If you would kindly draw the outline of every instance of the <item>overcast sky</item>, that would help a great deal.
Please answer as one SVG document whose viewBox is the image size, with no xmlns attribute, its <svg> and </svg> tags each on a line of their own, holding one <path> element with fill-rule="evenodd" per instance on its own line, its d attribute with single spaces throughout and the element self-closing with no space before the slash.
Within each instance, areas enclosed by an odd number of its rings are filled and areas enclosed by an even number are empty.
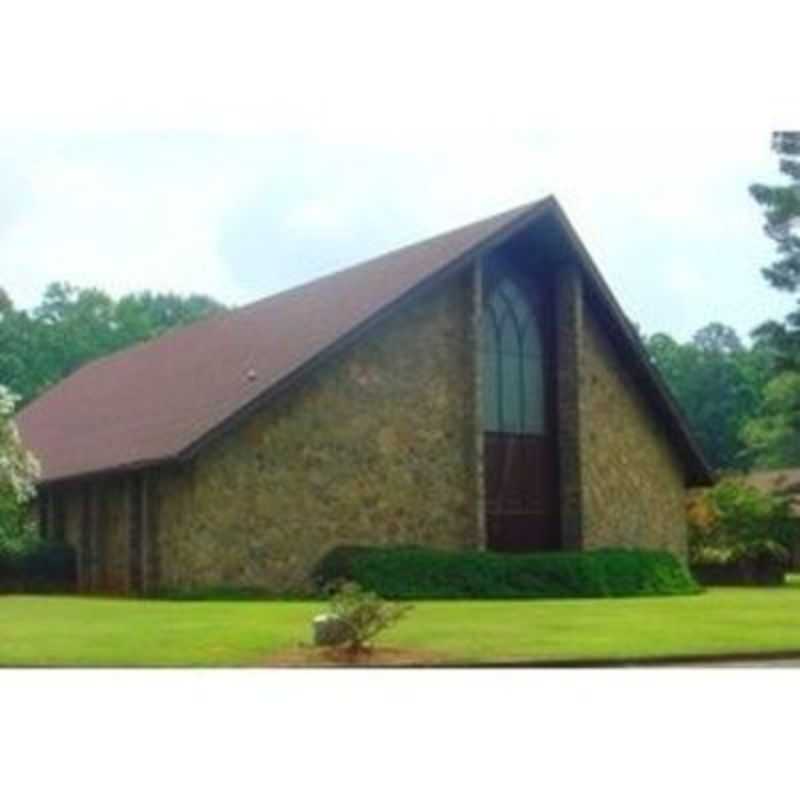
<svg viewBox="0 0 800 800">
<path fill-rule="evenodd" d="M 119 293 L 144 289 L 208 293 L 228 303 L 244 303 L 413 241 L 553 193 L 564 207 L 629 316 L 648 333 L 665 330 L 683 339 L 712 319 L 732 325 L 743 335 L 769 316 L 783 316 L 792 301 L 766 285 L 758 270 L 773 257 L 759 210 L 746 191 L 750 182 L 777 179 L 777 161 L 768 149 L 775 117 L 755 103 L 743 123 L 740 104 L 753 79 L 751 73 L 727 90 L 701 36 L 686 34 L 678 18 L 664 19 L 657 38 L 632 38 L 593 61 L 592 19 L 584 16 L 580 32 L 568 28 L 570 17 L 546 21 L 569 39 L 531 34 L 531 28 L 465 13 L 454 37 L 451 18 L 428 10 L 421 30 L 411 4 L 400 19 L 372 16 L 361 9 L 357 28 L 346 25 L 348 2 L 329 17 L 320 5 L 311 25 L 305 3 L 274 17 L 248 18 L 238 4 L 227 5 L 225 17 L 197 11 L 188 25 L 179 5 L 159 6 L 158 26 L 149 25 L 147 3 L 107 12 L 102 5 L 69 4 L 43 28 L 34 2 L 1 34 L 0 55 L 21 79 L 6 84 L 0 138 L 0 284 L 21 307 L 34 305 L 48 282 L 58 280 Z M 675 61 L 668 23 L 682 31 L 681 60 Z M 541 77 L 541 65 L 559 63 L 558 79 Z M 580 59 L 567 59 L 557 42 L 568 41 Z M 670 60 L 646 67 L 652 50 Z M 704 125 L 689 124 L 700 110 Z M 656 21 L 641 17 L 645 30 Z"/>
</svg>

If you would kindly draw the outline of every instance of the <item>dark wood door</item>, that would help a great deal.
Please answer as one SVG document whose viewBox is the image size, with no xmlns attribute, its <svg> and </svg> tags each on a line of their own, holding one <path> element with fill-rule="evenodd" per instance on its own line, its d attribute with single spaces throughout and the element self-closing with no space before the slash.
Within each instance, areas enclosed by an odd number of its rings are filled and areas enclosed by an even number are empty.
<svg viewBox="0 0 800 800">
<path fill-rule="evenodd" d="M 553 334 L 546 292 L 532 282 L 505 270 L 488 282 L 483 326 L 484 384 L 484 472 L 487 538 L 490 549 L 503 552 L 522 552 L 557 549 L 560 545 L 555 413 L 553 383 L 554 367 Z"/>
<path fill-rule="evenodd" d="M 503 552 L 520 552 L 557 549 L 559 544 L 556 476 L 554 468 L 554 455 L 549 437 L 539 435 L 509 434 L 486 432 L 484 442 L 487 538 L 490 549 Z"/>
</svg>

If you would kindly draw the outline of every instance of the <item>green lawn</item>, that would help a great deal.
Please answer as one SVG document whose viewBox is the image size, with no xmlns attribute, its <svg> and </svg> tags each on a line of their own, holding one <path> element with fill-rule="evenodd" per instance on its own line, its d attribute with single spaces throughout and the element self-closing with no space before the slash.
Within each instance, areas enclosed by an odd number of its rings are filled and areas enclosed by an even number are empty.
<svg viewBox="0 0 800 800">
<path fill-rule="evenodd" d="M 540 661 L 583 658 L 591 659 L 800 650 L 800 581 L 775 589 L 716 589 L 699 596 L 663 598 L 548 601 L 419 601 L 411 615 L 381 640 L 381 644 L 443 653 L 455 662 Z M 0 596 L 0 665 L 98 665 L 241 666 L 263 664 L 269 656 L 308 639 L 311 616 L 323 607 L 312 602 L 238 601 L 186 602 L 32 596 Z"/>
</svg>

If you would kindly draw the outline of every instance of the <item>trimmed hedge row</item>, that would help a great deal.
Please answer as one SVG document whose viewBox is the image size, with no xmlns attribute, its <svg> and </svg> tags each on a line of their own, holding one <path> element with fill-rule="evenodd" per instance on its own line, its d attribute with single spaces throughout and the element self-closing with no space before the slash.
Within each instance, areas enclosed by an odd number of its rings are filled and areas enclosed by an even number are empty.
<svg viewBox="0 0 800 800">
<path fill-rule="evenodd" d="M 336 581 L 351 580 L 387 598 L 396 599 L 477 598 L 586 598 L 691 594 L 701 591 L 684 564 L 667 552 L 639 550 L 611 549 L 571 553 L 504 554 L 489 552 L 442 551 L 418 547 L 389 548 L 346 546 L 332 549 L 319 563 L 311 574 L 315 584 L 321 588 Z"/>
<path fill-rule="evenodd" d="M 74 591 L 76 584 L 76 559 L 74 550 L 67 544 L 34 539 L 27 539 L 21 542 L 0 542 L 0 592 L 63 591 Z"/>
</svg>

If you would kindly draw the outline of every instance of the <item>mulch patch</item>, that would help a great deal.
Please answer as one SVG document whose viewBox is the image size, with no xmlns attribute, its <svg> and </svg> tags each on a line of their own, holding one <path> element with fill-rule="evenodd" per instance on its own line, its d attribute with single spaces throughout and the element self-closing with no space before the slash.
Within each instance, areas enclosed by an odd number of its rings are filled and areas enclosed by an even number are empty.
<svg viewBox="0 0 800 800">
<path fill-rule="evenodd" d="M 315 647 L 308 645 L 300 645 L 294 648 L 274 654 L 267 660 L 266 665 L 273 667 L 330 667 L 411 666 L 422 666 L 445 663 L 447 659 L 446 655 L 428 651 L 383 647 L 376 647 L 354 653 L 346 649 L 329 647 Z"/>
</svg>

